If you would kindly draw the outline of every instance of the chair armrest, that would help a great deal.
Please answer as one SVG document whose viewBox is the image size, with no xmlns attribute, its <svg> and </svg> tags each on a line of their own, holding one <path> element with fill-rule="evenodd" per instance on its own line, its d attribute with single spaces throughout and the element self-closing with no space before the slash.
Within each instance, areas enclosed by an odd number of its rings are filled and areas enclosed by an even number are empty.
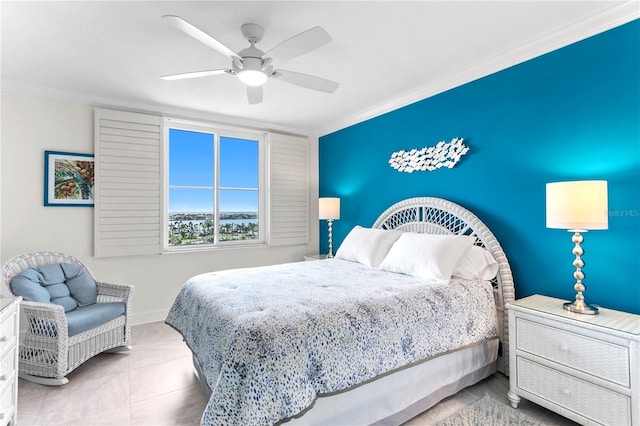
<svg viewBox="0 0 640 426">
<path fill-rule="evenodd" d="M 108 302 L 117 301 L 124 302 L 127 306 L 131 305 L 135 287 L 127 284 L 118 284 L 102 282 L 96 282 L 98 298 L 98 302 Z"/>
<path fill-rule="evenodd" d="M 35 335 L 56 338 L 58 335 L 63 336 L 68 336 L 68 326 L 64 308 L 60 305 L 49 303 L 43 303 L 27 301 L 22 300 L 20 304 L 25 316 L 27 328 L 27 333 Z"/>
<path fill-rule="evenodd" d="M 98 293 L 97 300 L 98 303 L 105 302 L 125 302 L 125 314 L 126 320 L 124 329 L 125 335 L 125 345 L 129 345 L 131 341 L 132 308 L 133 296 L 135 289 L 134 285 L 109 283 L 103 282 L 96 282 L 97 289 Z"/>
</svg>

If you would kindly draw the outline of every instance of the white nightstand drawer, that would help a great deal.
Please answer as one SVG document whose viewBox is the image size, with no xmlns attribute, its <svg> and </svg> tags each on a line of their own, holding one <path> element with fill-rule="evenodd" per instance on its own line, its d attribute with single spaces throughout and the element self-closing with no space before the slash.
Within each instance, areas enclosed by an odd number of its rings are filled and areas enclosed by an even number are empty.
<svg viewBox="0 0 640 426">
<path fill-rule="evenodd" d="M 517 318 L 517 341 L 516 348 L 547 359 L 621 385 L 630 388 L 630 357 L 628 347 L 618 345 L 549 326 L 544 325 L 521 318 Z"/>
<path fill-rule="evenodd" d="M 608 425 L 631 425 L 631 399 L 626 396 L 596 385 L 573 377 L 518 356 L 517 361 L 517 381 L 518 387 L 567 410 L 589 418 L 596 422 Z"/>
</svg>

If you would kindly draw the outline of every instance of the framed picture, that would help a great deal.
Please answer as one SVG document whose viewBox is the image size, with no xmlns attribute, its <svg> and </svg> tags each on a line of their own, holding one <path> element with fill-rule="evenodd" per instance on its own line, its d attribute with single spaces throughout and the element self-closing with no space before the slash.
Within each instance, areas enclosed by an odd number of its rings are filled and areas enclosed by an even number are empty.
<svg viewBox="0 0 640 426">
<path fill-rule="evenodd" d="M 93 196 L 94 182 L 94 156 L 90 154 L 83 154 L 54 151 L 45 151 L 44 165 L 45 169 L 44 180 L 44 206 L 94 206 Z"/>
</svg>

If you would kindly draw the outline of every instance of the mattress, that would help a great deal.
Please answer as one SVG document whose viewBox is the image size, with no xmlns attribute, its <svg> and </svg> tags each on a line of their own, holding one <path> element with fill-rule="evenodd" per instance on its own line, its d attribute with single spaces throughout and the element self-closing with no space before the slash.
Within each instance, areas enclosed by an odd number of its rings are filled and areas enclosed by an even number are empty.
<svg viewBox="0 0 640 426">
<path fill-rule="evenodd" d="M 273 424 L 302 412 L 314 403 L 318 396 L 341 391 L 415 362 L 499 336 L 492 285 L 486 281 L 454 279 L 447 284 L 426 282 L 415 277 L 371 269 L 357 263 L 333 259 L 209 273 L 193 277 L 182 287 L 167 317 L 167 323 L 178 330 L 198 359 L 205 380 L 212 393 L 202 418 L 202 424 Z"/>
</svg>

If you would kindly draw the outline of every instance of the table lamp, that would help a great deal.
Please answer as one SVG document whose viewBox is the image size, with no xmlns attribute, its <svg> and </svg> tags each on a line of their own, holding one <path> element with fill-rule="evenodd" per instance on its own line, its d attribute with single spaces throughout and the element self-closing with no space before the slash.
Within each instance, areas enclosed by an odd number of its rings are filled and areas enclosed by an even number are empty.
<svg viewBox="0 0 640 426">
<path fill-rule="evenodd" d="M 327 258 L 333 258 L 332 247 L 332 221 L 340 219 L 340 199 L 335 197 L 325 197 L 323 198 L 319 198 L 319 220 L 327 220 L 328 224 L 328 236 L 329 242 Z"/>
<path fill-rule="evenodd" d="M 598 308 L 585 303 L 583 293 L 586 287 L 581 283 L 585 276 L 582 270 L 584 263 L 581 257 L 584 253 L 581 244 L 583 240 L 582 234 L 588 230 L 602 230 L 608 228 L 607 181 L 591 180 L 587 181 L 579 181 L 546 183 L 546 228 L 564 229 L 574 233 L 571 240 L 575 245 L 572 252 L 575 256 L 573 265 L 576 269 L 573 275 L 576 280 L 574 289 L 577 293 L 574 301 L 565 303 L 563 308 L 569 311 L 582 314 L 598 314 Z"/>
</svg>

